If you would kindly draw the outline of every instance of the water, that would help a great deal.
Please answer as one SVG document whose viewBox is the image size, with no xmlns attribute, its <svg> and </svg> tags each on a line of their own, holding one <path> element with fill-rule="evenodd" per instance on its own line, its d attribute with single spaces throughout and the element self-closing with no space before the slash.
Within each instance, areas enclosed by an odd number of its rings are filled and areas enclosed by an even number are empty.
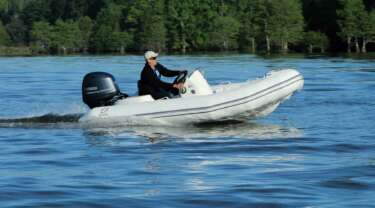
<svg viewBox="0 0 375 208">
<path fill-rule="evenodd" d="M 0 199 L 2 207 L 312 207 L 373 207 L 375 203 L 375 144 L 373 140 L 375 133 L 375 60 L 368 58 L 357 59 L 332 57 L 283 57 L 265 58 L 248 55 L 198 55 L 194 56 L 164 56 L 159 60 L 170 68 L 203 69 L 211 85 L 228 81 L 237 82 L 262 76 L 271 69 L 286 68 L 296 68 L 305 76 L 305 88 L 284 103 L 268 117 L 243 123 L 230 122 L 190 127 L 145 127 L 137 126 L 118 128 L 82 128 L 76 121 L 87 109 L 81 101 L 81 81 L 85 73 L 93 71 L 108 71 L 116 77 L 121 89 L 130 94 L 134 93 L 143 61 L 141 56 L 38 57 L 18 58 L 0 58 Z"/>
</svg>

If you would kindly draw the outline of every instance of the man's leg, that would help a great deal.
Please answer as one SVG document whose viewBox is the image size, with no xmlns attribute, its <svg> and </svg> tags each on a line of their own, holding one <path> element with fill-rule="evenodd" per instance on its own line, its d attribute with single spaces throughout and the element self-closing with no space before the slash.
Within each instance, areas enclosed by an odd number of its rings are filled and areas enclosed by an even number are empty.
<svg viewBox="0 0 375 208">
<path fill-rule="evenodd" d="M 165 97 L 172 98 L 174 95 L 170 92 L 167 91 L 163 89 L 159 89 L 158 91 L 154 91 L 152 94 L 152 97 L 155 99 L 160 99 Z"/>
</svg>

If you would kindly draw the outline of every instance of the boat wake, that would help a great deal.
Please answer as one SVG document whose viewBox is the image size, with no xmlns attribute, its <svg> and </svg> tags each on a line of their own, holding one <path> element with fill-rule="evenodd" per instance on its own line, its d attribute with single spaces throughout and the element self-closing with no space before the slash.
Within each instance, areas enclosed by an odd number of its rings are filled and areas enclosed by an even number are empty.
<svg viewBox="0 0 375 208">
<path fill-rule="evenodd" d="M 278 125 L 254 123 L 256 121 L 248 121 L 228 120 L 225 121 L 184 126 L 178 126 L 174 127 L 170 126 L 131 126 L 123 127 L 101 128 L 96 128 L 86 129 L 85 134 L 88 136 L 97 136 L 124 137 L 128 135 L 135 135 L 147 138 L 149 138 L 151 142 L 155 142 L 167 140 L 171 138 L 186 139 L 194 139 L 194 140 L 214 138 L 231 138 L 254 139 L 286 138 L 297 138 L 302 136 L 303 134 L 299 129 L 292 127 L 286 127 Z"/>
<path fill-rule="evenodd" d="M 79 120 L 84 114 L 80 113 L 59 115 L 50 113 L 40 116 L 36 116 L 13 118 L 0 118 L 0 128 L 14 128 L 37 129 L 82 129 L 85 136 L 92 137 L 102 136 L 107 137 L 122 137 L 128 135 L 134 135 L 150 139 L 151 142 L 157 142 L 172 138 L 187 139 L 192 139 L 196 140 L 202 138 L 206 139 L 211 138 L 251 138 L 256 139 L 279 138 L 294 138 L 302 136 L 301 131 L 293 127 L 284 127 L 279 125 L 255 123 L 255 121 L 247 120 L 228 120 L 182 126 L 155 126 L 119 125 L 115 127 L 107 126 L 97 127 L 99 126 L 94 126 L 80 125 Z"/>
<path fill-rule="evenodd" d="M 0 118 L 0 127 L 5 128 L 59 128 L 57 127 L 64 128 L 71 128 L 75 126 L 78 126 L 78 121 L 82 114 L 68 114 L 62 115 L 49 113 L 44 115 L 39 116 L 35 116 L 15 118 Z"/>
</svg>

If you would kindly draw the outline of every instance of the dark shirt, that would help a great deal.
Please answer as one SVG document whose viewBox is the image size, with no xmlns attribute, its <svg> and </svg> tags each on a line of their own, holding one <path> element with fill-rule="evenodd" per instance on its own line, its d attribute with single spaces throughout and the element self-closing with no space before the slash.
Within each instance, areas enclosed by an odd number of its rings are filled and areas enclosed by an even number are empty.
<svg viewBox="0 0 375 208">
<path fill-rule="evenodd" d="M 141 85 L 139 92 L 140 95 L 149 94 L 153 95 L 153 92 L 162 90 L 172 92 L 176 90 L 171 83 L 164 82 L 160 79 L 160 75 L 167 77 L 172 77 L 180 75 L 180 71 L 176 71 L 170 70 L 158 63 L 155 67 L 155 71 L 146 63 L 141 73 L 140 85 Z"/>
</svg>

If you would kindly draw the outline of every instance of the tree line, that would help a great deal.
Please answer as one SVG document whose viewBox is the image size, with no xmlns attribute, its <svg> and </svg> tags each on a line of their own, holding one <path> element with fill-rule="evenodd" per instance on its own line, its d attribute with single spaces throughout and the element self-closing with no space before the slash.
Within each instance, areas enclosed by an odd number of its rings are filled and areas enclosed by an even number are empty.
<svg viewBox="0 0 375 208">
<path fill-rule="evenodd" d="M 233 50 L 248 51 L 253 53 L 262 52 L 282 52 L 295 51 L 299 52 L 330 51 L 365 52 L 374 47 L 375 37 L 375 2 L 370 0 L 215 0 L 60 0 L 0 0 L 0 47 L 29 47 L 34 53 L 41 54 L 58 53 L 62 54 L 75 53 L 135 52 L 150 49 L 158 51 L 180 52 L 205 51 L 229 51 Z"/>
</svg>

